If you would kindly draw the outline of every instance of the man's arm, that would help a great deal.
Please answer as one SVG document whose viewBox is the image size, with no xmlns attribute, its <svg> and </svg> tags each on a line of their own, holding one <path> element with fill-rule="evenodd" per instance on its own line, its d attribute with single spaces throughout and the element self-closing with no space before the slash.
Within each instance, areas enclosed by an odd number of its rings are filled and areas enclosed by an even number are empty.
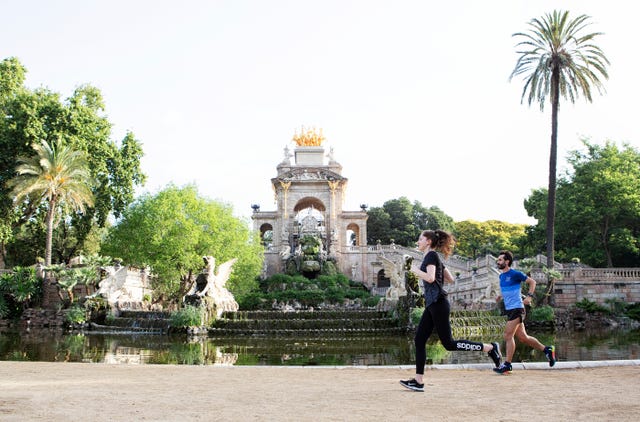
<svg viewBox="0 0 640 422">
<path fill-rule="evenodd" d="M 528 286 L 528 292 L 523 302 L 526 305 L 530 305 L 534 296 L 535 292 L 536 285 L 536 281 L 532 278 L 528 276 L 525 282 Z"/>
</svg>

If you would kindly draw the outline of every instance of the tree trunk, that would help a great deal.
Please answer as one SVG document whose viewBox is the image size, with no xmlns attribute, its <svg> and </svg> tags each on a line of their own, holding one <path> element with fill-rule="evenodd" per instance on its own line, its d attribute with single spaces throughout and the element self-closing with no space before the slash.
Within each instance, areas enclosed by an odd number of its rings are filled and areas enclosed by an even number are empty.
<svg viewBox="0 0 640 422">
<path fill-rule="evenodd" d="M 46 235 L 45 256 L 45 266 L 51 266 L 52 262 L 51 255 L 52 257 L 52 240 L 56 200 L 53 196 L 49 201 L 49 206 L 47 211 L 46 220 L 46 225 L 47 231 Z"/>
<path fill-rule="evenodd" d="M 559 107 L 559 84 L 560 80 L 559 67 L 555 66 L 552 73 L 551 90 L 552 113 L 551 134 L 551 138 L 549 166 L 548 203 L 546 217 L 546 239 L 547 267 L 550 271 L 554 268 L 555 256 L 554 257 L 555 243 L 555 219 L 556 197 L 557 148 L 558 115 Z M 548 276 L 547 279 L 546 299 L 550 305 L 554 305 L 553 288 L 554 282 L 553 278 Z"/>
</svg>

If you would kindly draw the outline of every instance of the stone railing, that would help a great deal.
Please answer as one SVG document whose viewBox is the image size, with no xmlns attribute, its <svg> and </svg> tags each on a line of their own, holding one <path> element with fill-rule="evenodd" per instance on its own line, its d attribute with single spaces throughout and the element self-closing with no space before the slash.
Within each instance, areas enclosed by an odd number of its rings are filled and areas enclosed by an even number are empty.
<svg viewBox="0 0 640 422">
<path fill-rule="evenodd" d="M 640 280 L 640 268 L 589 268 L 578 267 L 574 268 L 566 268 L 556 269 L 561 275 L 561 281 L 595 281 L 610 280 L 614 279 L 619 280 Z M 547 277 L 542 271 L 532 271 L 532 278 L 538 281 L 545 281 Z"/>
</svg>

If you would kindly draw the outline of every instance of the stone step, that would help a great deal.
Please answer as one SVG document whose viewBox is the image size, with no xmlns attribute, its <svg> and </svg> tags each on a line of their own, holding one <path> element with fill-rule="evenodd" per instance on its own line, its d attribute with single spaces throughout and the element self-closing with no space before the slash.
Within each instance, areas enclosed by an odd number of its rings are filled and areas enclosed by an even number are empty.
<svg viewBox="0 0 640 422">
<path fill-rule="evenodd" d="M 329 329 L 364 329 L 393 328 L 398 326 L 398 320 L 389 318 L 357 319 L 336 318 L 334 319 L 260 319 L 235 320 L 221 319 L 214 322 L 213 327 L 220 328 L 252 330 L 287 329 L 298 330 Z"/>
<path fill-rule="evenodd" d="M 132 333 L 133 334 L 151 334 L 162 335 L 167 333 L 167 328 L 157 327 L 128 327 L 113 325 L 102 325 L 94 323 L 91 323 L 90 326 L 92 332 L 97 333 L 107 333 L 111 334 L 115 333 L 126 334 Z"/>
<path fill-rule="evenodd" d="M 346 328 L 324 329 L 253 329 L 227 328 L 229 327 L 219 328 L 215 327 L 208 330 L 210 336 L 259 336 L 291 337 L 302 338 L 312 336 L 368 336 L 374 334 L 400 334 L 406 332 L 406 328 L 398 327 L 360 329 Z"/>
<path fill-rule="evenodd" d="M 241 311 L 230 313 L 224 313 L 222 316 L 223 319 L 234 320 L 252 320 L 257 319 L 264 320 L 279 319 L 277 320 L 288 319 L 312 319 L 316 320 L 323 319 L 363 319 L 386 318 L 389 316 L 387 312 L 375 310 L 362 309 L 364 310 L 314 310 L 282 311 L 278 310 L 268 311 Z"/>
</svg>

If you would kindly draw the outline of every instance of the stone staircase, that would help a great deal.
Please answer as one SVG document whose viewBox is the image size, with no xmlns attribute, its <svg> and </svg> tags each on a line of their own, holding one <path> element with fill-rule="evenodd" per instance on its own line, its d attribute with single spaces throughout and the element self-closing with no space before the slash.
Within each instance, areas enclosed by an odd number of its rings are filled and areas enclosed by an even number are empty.
<svg viewBox="0 0 640 422">
<path fill-rule="evenodd" d="M 237 336 L 270 337 L 347 337 L 403 334 L 412 331 L 407 328 L 407 323 L 392 317 L 386 312 L 373 309 L 351 310 L 334 310 L 275 311 L 244 311 L 224 313 L 208 330 L 208 334 L 214 337 Z M 170 325 L 170 313 L 149 311 L 122 311 L 119 316 L 105 319 L 104 324 L 91 323 L 91 331 L 95 333 L 112 333 L 165 335 L 169 333 Z M 483 335 L 489 333 L 501 332 L 504 328 L 504 317 L 495 315 L 491 312 L 472 310 L 464 311 L 452 311 L 451 318 L 452 331 L 455 337 Z"/>
<path fill-rule="evenodd" d="M 387 313 L 375 310 L 315 310 L 313 311 L 293 311 L 289 312 L 277 311 L 242 311 L 234 313 L 225 313 L 209 330 L 209 334 L 215 336 L 233 335 L 264 336 L 297 336 L 301 337 L 316 336 L 351 336 L 381 334 L 397 334 L 406 332 L 406 328 L 400 324 L 396 318 L 389 317 Z"/>
<path fill-rule="evenodd" d="M 452 331 L 454 337 L 478 337 L 490 333 L 502 333 L 506 322 L 505 317 L 500 315 L 495 315 L 494 311 L 472 310 L 453 310 L 450 316 Z"/>
</svg>

